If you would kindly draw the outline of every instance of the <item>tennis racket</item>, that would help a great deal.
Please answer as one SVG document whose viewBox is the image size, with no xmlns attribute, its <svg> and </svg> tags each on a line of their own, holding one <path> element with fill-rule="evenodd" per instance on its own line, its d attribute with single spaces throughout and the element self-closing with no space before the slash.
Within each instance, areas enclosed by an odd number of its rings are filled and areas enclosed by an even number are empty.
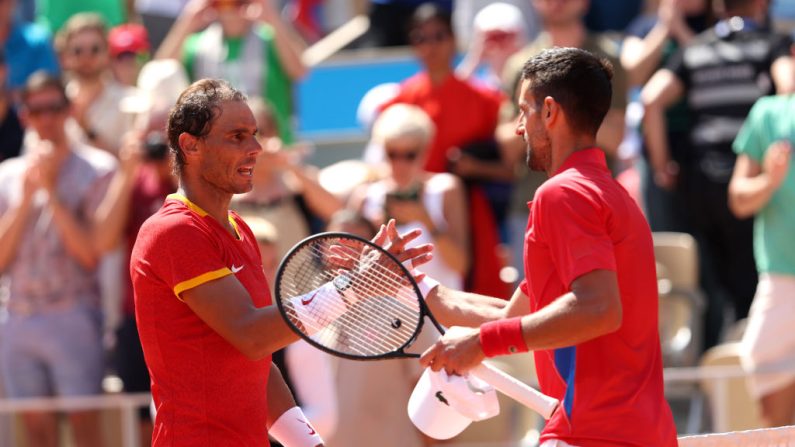
<svg viewBox="0 0 795 447">
<path fill-rule="evenodd" d="M 395 358 L 419 358 L 419 354 L 405 351 L 417 338 L 426 316 L 443 335 L 444 329 L 431 314 L 412 275 L 400 261 L 383 248 L 362 238 L 347 233 L 321 233 L 307 238 L 293 247 L 280 264 L 276 279 L 275 295 L 277 306 L 290 327 L 311 345 L 333 355 L 356 360 L 369 360 Z M 469 372 L 506 395 L 529 407 L 548 419 L 559 404 L 558 400 L 545 395 L 489 364 L 483 363 Z"/>
</svg>

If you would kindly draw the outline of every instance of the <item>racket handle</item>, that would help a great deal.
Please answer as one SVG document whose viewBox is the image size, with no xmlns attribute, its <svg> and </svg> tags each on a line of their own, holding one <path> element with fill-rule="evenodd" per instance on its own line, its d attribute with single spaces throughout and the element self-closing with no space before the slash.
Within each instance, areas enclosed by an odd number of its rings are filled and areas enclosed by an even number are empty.
<svg viewBox="0 0 795 447">
<path fill-rule="evenodd" d="M 507 396 L 528 407 L 539 413 L 545 420 L 549 419 L 559 405 L 558 400 L 542 393 L 492 365 L 487 363 L 483 363 L 469 371 L 471 374 L 489 384 Z"/>
</svg>

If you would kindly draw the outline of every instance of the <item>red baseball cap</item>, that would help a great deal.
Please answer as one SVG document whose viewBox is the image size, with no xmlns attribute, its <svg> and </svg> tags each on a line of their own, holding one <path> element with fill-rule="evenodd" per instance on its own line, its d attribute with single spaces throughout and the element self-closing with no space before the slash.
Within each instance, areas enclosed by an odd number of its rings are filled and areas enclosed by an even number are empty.
<svg viewBox="0 0 795 447">
<path fill-rule="evenodd" d="M 150 47 L 148 39 L 148 33 L 143 25 L 132 23 L 128 23 L 117 26 L 111 29 L 108 36 L 110 56 L 115 57 L 123 53 L 133 53 L 137 54 L 147 52 Z"/>
</svg>

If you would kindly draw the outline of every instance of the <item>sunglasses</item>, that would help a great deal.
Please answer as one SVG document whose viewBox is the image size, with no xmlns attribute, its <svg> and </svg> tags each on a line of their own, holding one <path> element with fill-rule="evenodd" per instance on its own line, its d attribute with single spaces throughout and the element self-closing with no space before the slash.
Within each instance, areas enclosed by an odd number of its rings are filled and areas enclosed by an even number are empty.
<svg viewBox="0 0 795 447">
<path fill-rule="evenodd" d="M 387 150 L 386 153 L 387 158 L 391 161 L 406 160 L 404 161 L 412 162 L 416 160 L 419 155 L 419 151 L 391 151 Z"/>
<path fill-rule="evenodd" d="M 52 115 L 61 113 L 67 109 L 68 105 L 67 101 L 60 101 L 58 102 L 46 103 L 26 106 L 27 113 L 32 117 L 36 117 L 48 114 Z"/>
<path fill-rule="evenodd" d="M 245 5 L 250 2 L 247 0 L 213 0 L 211 3 L 211 8 L 219 10 L 228 10 L 240 7 Z"/>
<path fill-rule="evenodd" d="M 447 31 L 441 30 L 437 30 L 439 31 L 429 33 L 425 33 L 417 32 L 411 34 L 409 38 L 411 45 L 416 46 L 426 44 L 436 44 L 444 42 L 450 38 L 451 34 Z"/>
<path fill-rule="evenodd" d="M 500 31 L 491 31 L 486 34 L 485 38 L 489 41 L 501 42 L 515 37 L 517 33 L 510 32 Z"/>
<path fill-rule="evenodd" d="M 101 44 L 93 44 L 95 45 L 85 46 L 86 47 L 79 46 L 73 47 L 70 51 L 71 54 L 76 57 L 79 57 L 85 54 L 86 55 L 95 56 L 99 55 L 103 48 Z"/>
</svg>

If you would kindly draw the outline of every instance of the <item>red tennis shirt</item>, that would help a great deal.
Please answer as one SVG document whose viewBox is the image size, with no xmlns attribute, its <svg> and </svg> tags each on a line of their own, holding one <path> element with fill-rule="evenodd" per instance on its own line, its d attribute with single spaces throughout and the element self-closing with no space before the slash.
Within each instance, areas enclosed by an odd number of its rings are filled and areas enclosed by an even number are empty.
<svg viewBox="0 0 795 447">
<path fill-rule="evenodd" d="M 153 446 L 268 446 L 266 422 L 267 409 L 266 390 L 271 361 L 270 357 L 255 361 L 249 359 L 200 319 L 181 299 L 181 292 L 233 273 L 246 289 L 257 307 L 270 305 L 271 299 L 256 240 L 248 227 L 237 214 L 230 212 L 229 219 L 237 231 L 238 237 L 233 236 L 203 210 L 180 195 L 172 194 L 166 200 L 161 209 L 144 223 L 140 230 L 132 253 L 130 270 L 135 296 L 136 317 L 145 358 L 152 381 L 152 393 L 156 410 Z"/>
<path fill-rule="evenodd" d="M 537 311 L 569 291 L 572 281 L 586 273 L 600 269 L 615 271 L 618 278 L 623 314 L 621 327 L 616 331 L 574 346 L 534 352 L 541 391 L 561 400 L 561 407 L 546 424 L 540 440 L 559 439 L 579 447 L 626 446 L 677 446 L 676 433 L 671 412 L 663 393 L 662 364 L 658 332 L 658 301 L 654 254 L 650 230 L 641 212 L 629 195 L 610 175 L 602 150 L 593 148 L 573 152 L 555 174 L 540 187 L 531 203 L 524 250 L 525 278 L 520 287 L 529 298 L 532 311 Z"/>
</svg>

